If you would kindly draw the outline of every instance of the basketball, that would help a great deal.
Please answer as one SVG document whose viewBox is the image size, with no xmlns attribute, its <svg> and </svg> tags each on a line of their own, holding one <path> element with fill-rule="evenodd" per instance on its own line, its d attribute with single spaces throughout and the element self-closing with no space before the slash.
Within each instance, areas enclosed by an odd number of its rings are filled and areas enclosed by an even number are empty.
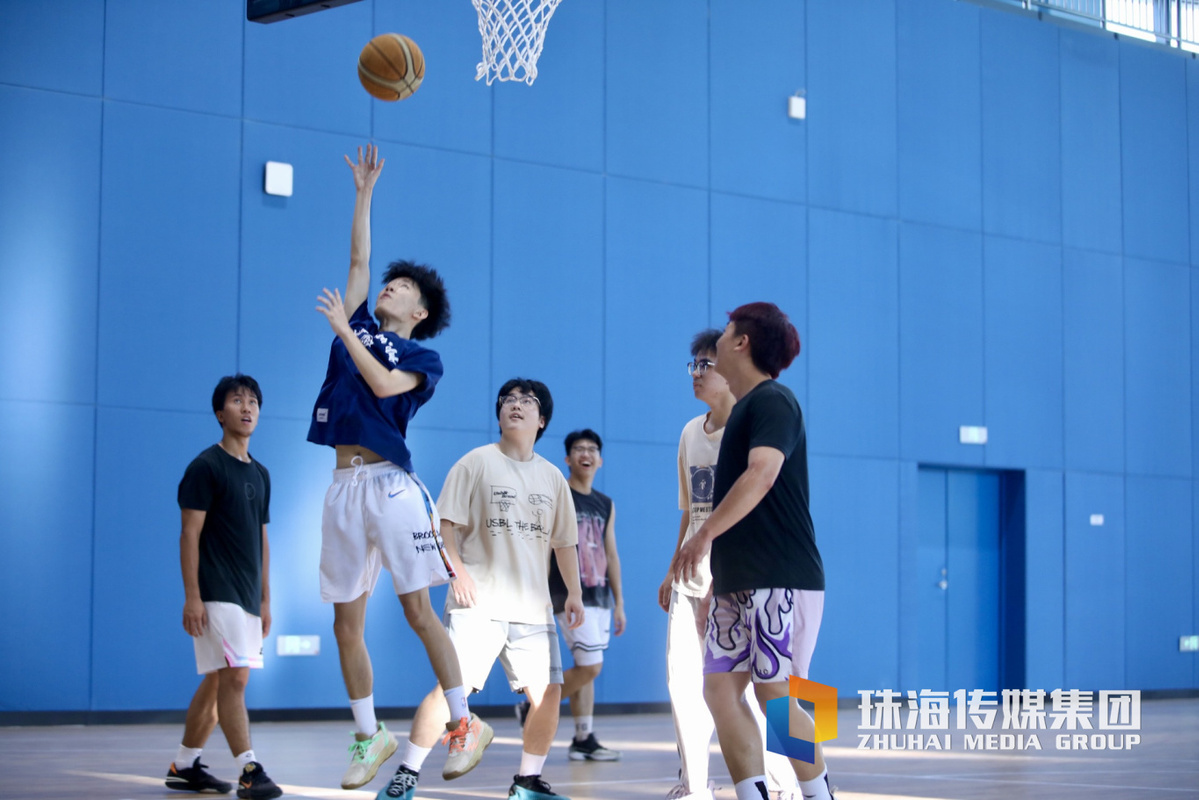
<svg viewBox="0 0 1199 800">
<path fill-rule="evenodd" d="M 424 73 L 424 61 L 422 52 L 413 40 L 401 34 L 389 33 L 373 37 L 361 51 L 358 64 L 358 75 L 363 86 L 373 97 L 386 101 L 402 100 L 412 95 L 421 84 Z"/>
</svg>

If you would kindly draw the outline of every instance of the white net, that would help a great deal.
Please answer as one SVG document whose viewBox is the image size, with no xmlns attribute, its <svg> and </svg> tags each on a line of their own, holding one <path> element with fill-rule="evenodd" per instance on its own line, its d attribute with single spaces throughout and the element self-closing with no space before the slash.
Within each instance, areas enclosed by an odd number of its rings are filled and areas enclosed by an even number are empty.
<svg viewBox="0 0 1199 800">
<path fill-rule="evenodd" d="M 537 62 L 542 50 L 547 26 L 560 0 L 471 0 L 477 11 L 482 42 L 482 60 L 477 67 L 476 80 L 486 77 L 488 86 L 494 81 L 523 81 L 531 85 L 537 76 Z"/>
</svg>

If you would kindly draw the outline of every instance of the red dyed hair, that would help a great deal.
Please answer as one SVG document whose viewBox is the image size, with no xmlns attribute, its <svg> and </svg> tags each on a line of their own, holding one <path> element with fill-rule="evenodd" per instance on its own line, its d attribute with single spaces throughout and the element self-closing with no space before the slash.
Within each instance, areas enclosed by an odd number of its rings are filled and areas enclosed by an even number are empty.
<svg viewBox="0 0 1199 800">
<path fill-rule="evenodd" d="M 743 305 L 728 313 L 729 320 L 734 324 L 734 330 L 737 335 L 748 335 L 751 358 L 756 368 L 775 378 L 794 361 L 801 348 L 798 332 L 785 313 L 774 304 L 767 302 L 756 302 Z"/>
</svg>

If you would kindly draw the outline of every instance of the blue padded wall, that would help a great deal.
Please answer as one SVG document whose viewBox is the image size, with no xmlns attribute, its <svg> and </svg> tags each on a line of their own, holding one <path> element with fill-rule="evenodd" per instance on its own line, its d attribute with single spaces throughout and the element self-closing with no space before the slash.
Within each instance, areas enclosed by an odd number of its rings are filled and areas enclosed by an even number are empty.
<svg viewBox="0 0 1199 800">
<path fill-rule="evenodd" d="M 986 232 L 1048 242 L 1061 241 L 1061 120 L 1059 88 L 1059 28 L 1052 25 L 1035 25 L 1014 15 L 985 13 L 981 23 L 983 219 Z"/>
<path fill-rule="evenodd" d="M 980 9 L 967 3 L 931 3 L 920 0 L 898 0 L 897 5 L 897 106 L 899 213 L 905 219 L 978 230 L 982 220 L 981 165 Z"/>
<path fill-rule="evenodd" d="M 242 369 L 261 380 L 266 400 L 251 450 L 272 470 L 273 633 L 321 635 L 319 657 L 277 658 L 268 639 L 266 669 L 250 682 L 251 707 L 345 707 L 329 608 L 318 600 L 319 514 L 334 456 L 304 440 L 333 335 L 313 306 L 321 287 L 344 287 L 354 188 L 342 155 L 373 139 L 388 159 L 373 200 L 372 302 L 387 262 L 406 257 L 437 267 L 449 287 L 454 323 L 435 341 L 446 376 L 408 430 L 418 472 L 434 494 L 460 455 L 497 437 L 493 402 L 500 381 L 519 373 L 547 380 L 557 401 L 553 423 L 536 450 L 559 466 L 567 431 L 590 425 L 606 438 L 598 486 L 615 497 L 630 630 L 613 644 L 596 690 L 599 702 L 664 702 L 664 618 L 655 601 L 677 530 L 675 458 L 680 428 L 701 410 L 683 368 L 691 336 L 743 302 L 770 299 L 792 316 L 804 349 L 780 379 L 797 393 L 809 431 L 813 512 L 830 582 L 825 622 L 812 673 L 852 697 L 861 688 L 910 688 L 922 655 L 911 592 L 919 572 L 920 467 L 1022 471 L 1025 484 L 1025 677 L 1029 686 L 1197 688 L 1199 665 L 1176 651 L 1199 617 L 1199 283 L 1189 273 L 1199 262 L 1199 65 L 1176 53 L 951 0 L 799 0 L 563 3 L 551 22 L 535 86 L 475 81 L 481 45 L 471 4 L 368 0 L 270 26 L 245 23 L 238 0 L 194 4 L 49 0 L 5 5 L 0 34 L 0 288 L 19 300 L 4 317 L 0 401 L 8 442 L 68 467 L 78 496 L 66 504 L 17 461 L 4 468 L 0 547 L 11 572 L 0 591 L 11 605 L 34 594 L 69 628 L 48 641 L 43 619 L 11 620 L 0 628 L 3 644 L 70 650 L 47 682 L 8 660 L 0 668 L 0 711 L 183 709 L 198 679 L 179 619 L 177 482 L 188 460 L 218 437 L 208 400 L 217 377 Z M 414 37 L 429 65 L 421 91 L 401 104 L 374 101 L 362 91 L 353 65 L 368 38 L 392 30 Z M 385 576 L 369 606 L 368 641 L 380 664 L 418 647 Z M 403 675 L 379 675 L 379 705 L 415 706 L 433 679 L 421 660 Z M 295 166 L 294 196 L 268 197 L 261 188 L 267 159 Z M 987 425 L 986 446 L 960 445 L 959 425 Z M 509 703 L 506 683 L 493 679 L 478 701 Z M 803 90 L 808 119 L 789 119 L 786 98 Z M 1168 588 L 1150 595 L 1127 590 L 1151 580 Z"/>
<path fill-rule="evenodd" d="M 100 215 L 100 156 L 101 104 L 97 99 L 0 85 L 0 218 L 0 292 L 18 300 L 0 319 L 0 337 L 7 342 L 27 341 L 31 333 L 43 331 L 49 315 L 54 318 L 56 347 L 52 359 L 41 348 L 7 347 L 0 356 L 0 374 L 4 375 L 0 398 L 91 404 L 95 398 L 98 255 Z"/>
<path fill-rule="evenodd" d="M 1129 685 L 1125 678 L 1125 652 L 1123 648 L 1096 645 L 1124 640 L 1128 588 L 1125 582 L 1125 500 L 1124 481 L 1120 476 L 1083 473 L 1067 473 L 1065 483 L 1065 684 L 1086 690 Z M 1092 524 L 1093 515 L 1102 515 L 1102 524 Z"/>
</svg>

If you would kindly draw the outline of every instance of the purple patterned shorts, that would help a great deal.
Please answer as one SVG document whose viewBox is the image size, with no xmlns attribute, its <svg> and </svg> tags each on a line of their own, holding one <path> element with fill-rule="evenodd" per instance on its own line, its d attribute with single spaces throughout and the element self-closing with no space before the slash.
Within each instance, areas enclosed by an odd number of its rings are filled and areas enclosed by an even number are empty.
<svg viewBox="0 0 1199 800">
<path fill-rule="evenodd" d="M 793 675 L 806 679 L 822 616 L 824 591 L 764 588 L 714 596 L 708 616 L 705 638 L 704 673 L 715 673 L 751 671 L 752 681 L 760 683 L 782 681 Z"/>
</svg>

